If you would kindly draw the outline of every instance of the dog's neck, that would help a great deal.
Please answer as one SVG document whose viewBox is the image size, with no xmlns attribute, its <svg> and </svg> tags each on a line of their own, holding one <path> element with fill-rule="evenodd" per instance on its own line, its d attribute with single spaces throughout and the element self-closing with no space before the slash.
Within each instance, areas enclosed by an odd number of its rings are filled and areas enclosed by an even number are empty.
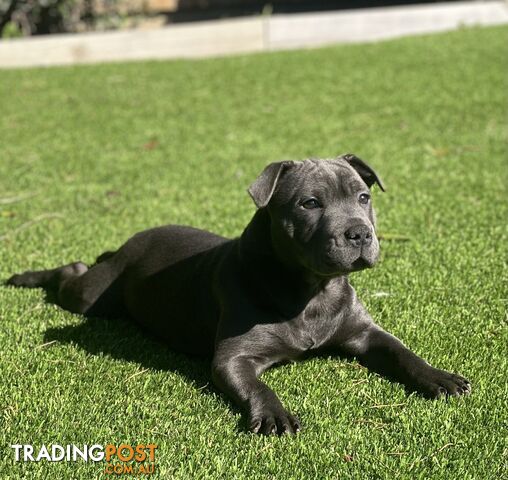
<svg viewBox="0 0 508 480">
<path fill-rule="evenodd" d="M 242 268 L 246 276 L 253 279 L 250 283 L 256 290 L 260 301 L 264 301 L 275 305 L 278 311 L 288 318 L 294 317 L 301 313 L 313 298 L 324 291 L 329 283 L 338 279 L 328 279 L 322 278 L 298 266 L 291 268 L 277 254 L 272 242 L 271 227 L 271 219 L 269 213 L 264 207 L 257 211 L 239 239 L 239 257 Z"/>
</svg>

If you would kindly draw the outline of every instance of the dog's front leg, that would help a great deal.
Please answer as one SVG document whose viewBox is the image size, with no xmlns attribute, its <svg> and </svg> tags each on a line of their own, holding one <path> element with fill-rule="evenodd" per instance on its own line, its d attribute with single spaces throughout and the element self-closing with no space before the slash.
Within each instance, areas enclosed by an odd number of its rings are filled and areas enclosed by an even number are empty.
<svg viewBox="0 0 508 480">
<path fill-rule="evenodd" d="M 228 354 L 225 348 L 217 350 L 212 363 L 212 377 L 215 385 L 243 408 L 248 416 L 248 429 L 253 432 L 268 435 L 273 433 L 277 434 L 288 433 L 293 434 L 300 430 L 300 422 L 297 418 L 285 410 L 277 396 L 267 385 L 260 381 L 257 377 L 266 367 L 266 363 L 255 357 Z"/>
<path fill-rule="evenodd" d="M 456 396 L 469 394 L 471 390 L 470 382 L 463 377 L 433 367 L 406 347 L 395 337 L 373 323 L 371 323 L 342 344 L 342 349 L 358 358 L 361 364 L 374 371 L 406 385 L 409 389 L 419 392 L 429 398 L 437 398 L 443 396 Z"/>
</svg>

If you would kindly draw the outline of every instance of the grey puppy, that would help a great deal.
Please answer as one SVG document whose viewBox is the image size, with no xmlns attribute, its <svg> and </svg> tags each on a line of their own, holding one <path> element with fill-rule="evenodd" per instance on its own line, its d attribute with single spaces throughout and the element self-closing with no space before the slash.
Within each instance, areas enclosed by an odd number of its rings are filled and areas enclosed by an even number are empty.
<svg viewBox="0 0 508 480">
<path fill-rule="evenodd" d="M 333 160 L 284 161 L 268 165 L 248 190 L 258 209 L 240 237 L 232 240 L 189 227 L 167 226 L 144 231 L 132 237 L 119 250 L 102 254 L 91 268 L 79 262 L 54 269 L 13 275 L 8 281 L 10 285 L 53 289 L 57 294 L 57 303 L 70 311 L 98 317 L 130 316 L 173 349 L 189 353 L 212 356 L 212 376 L 214 384 L 246 411 L 249 430 L 258 433 L 294 433 L 301 429 L 300 421 L 285 409 L 274 392 L 257 377 L 275 363 L 298 359 L 312 352 L 329 351 L 355 357 L 370 369 L 397 381 L 427 397 L 454 396 L 470 393 L 470 382 L 463 377 L 434 368 L 409 350 L 396 338 L 375 324 L 357 297 L 348 280 L 349 273 L 373 266 L 378 259 L 379 245 L 375 230 L 375 217 L 369 189 L 375 184 L 384 189 L 375 171 L 355 155 L 347 154 Z"/>
</svg>

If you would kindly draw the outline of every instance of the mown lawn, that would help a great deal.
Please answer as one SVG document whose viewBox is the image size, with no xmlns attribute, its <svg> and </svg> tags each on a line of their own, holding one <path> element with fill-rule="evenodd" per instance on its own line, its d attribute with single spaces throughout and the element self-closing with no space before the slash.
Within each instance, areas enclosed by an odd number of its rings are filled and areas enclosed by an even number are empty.
<svg viewBox="0 0 508 480">
<path fill-rule="evenodd" d="M 79 259 L 89 263 L 102 251 L 115 248 L 138 230 L 165 223 L 190 224 L 229 236 L 239 235 L 255 209 L 245 190 L 266 163 L 279 159 L 334 156 L 351 150 L 378 168 L 388 193 L 374 192 L 384 257 L 374 270 L 352 275 L 352 282 L 376 320 L 436 366 L 461 373 L 473 382 L 473 394 L 467 398 L 430 402 L 411 394 L 354 364 L 329 357 L 275 368 L 263 376 L 289 409 L 300 416 L 305 428 L 296 438 L 258 437 L 244 432 L 240 413 L 210 386 L 207 362 L 171 353 L 125 322 L 88 321 L 45 302 L 43 291 L 0 287 L 0 478 L 103 478 L 104 463 L 15 463 L 11 444 L 55 444 L 157 443 L 156 478 L 393 479 L 499 479 L 508 473 L 508 324 L 506 316 L 507 279 L 506 124 L 506 28 L 488 28 L 372 44 L 198 61 L 149 62 L 0 72 L 0 279 L 20 270 L 46 268 Z"/>
</svg>

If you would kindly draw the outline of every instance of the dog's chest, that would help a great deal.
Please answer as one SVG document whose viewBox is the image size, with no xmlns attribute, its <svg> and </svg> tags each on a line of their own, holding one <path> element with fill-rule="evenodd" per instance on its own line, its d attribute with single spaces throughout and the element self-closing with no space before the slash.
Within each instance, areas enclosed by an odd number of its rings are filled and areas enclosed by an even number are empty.
<svg viewBox="0 0 508 480">
<path fill-rule="evenodd" d="M 340 308 L 337 308 L 337 304 L 329 299 L 317 298 L 311 301 L 299 316 L 290 321 L 290 327 L 295 345 L 299 350 L 305 351 L 318 349 L 324 346 L 329 339 L 335 334 L 340 327 L 342 315 Z"/>
</svg>

